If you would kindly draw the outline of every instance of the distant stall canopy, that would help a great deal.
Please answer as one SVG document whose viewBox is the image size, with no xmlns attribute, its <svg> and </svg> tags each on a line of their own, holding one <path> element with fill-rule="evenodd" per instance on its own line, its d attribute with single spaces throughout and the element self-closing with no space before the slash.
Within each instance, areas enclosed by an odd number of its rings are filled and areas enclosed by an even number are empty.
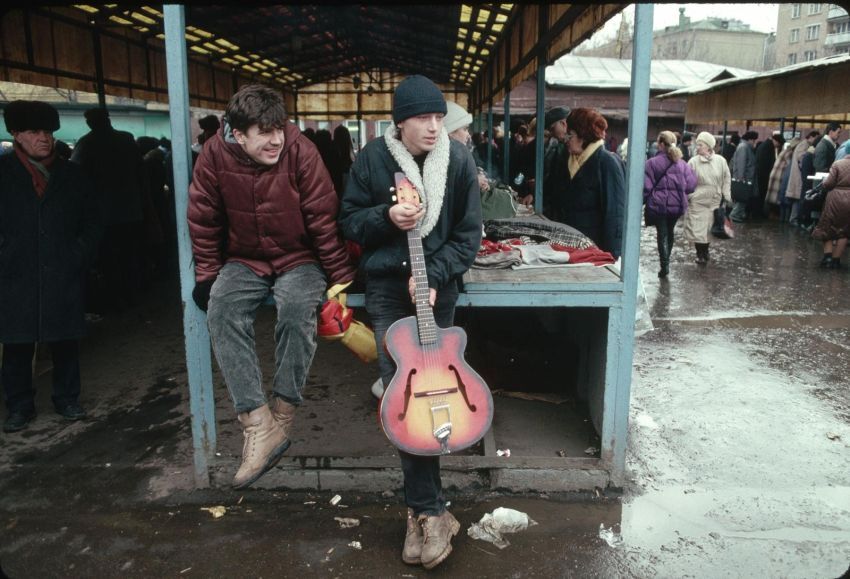
<svg viewBox="0 0 850 579">
<path fill-rule="evenodd" d="M 850 75 L 850 56 L 844 54 L 789 66 L 742 78 L 733 78 L 691 86 L 661 95 L 656 98 L 687 97 L 685 122 L 689 124 L 721 123 L 725 121 L 742 124 L 748 121 L 767 121 L 778 122 L 784 120 L 810 121 L 814 124 L 831 121 L 850 122 L 850 100 L 847 95 L 846 83 Z"/>
<path fill-rule="evenodd" d="M 213 5 L 188 3 L 186 7 L 186 39 L 188 51 L 190 105 L 221 110 L 235 90 L 243 84 L 258 82 L 277 87 L 284 93 L 291 115 L 320 120 L 351 118 L 376 119 L 390 116 L 392 91 L 402 77 L 416 73 L 427 75 L 440 85 L 450 99 L 478 112 L 536 73 L 539 60 L 549 62 L 578 45 L 627 4 L 545 4 L 317 5 Z M 167 90 L 162 5 L 80 4 L 67 6 L 0 7 L 0 80 L 163 102 L 167 101 Z"/>
</svg>

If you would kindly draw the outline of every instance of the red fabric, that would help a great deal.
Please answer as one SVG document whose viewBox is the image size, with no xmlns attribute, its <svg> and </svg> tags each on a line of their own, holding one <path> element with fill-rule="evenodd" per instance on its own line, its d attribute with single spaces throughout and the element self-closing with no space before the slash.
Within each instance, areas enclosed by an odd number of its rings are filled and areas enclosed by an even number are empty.
<svg viewBox="0 0 850 579">
<path fill-rule="evenodd" d="M 491 255 L 496 253 L 509 252 L 513 250 L 511 246 L 504 243 L 496 242 L 484 239 L 481 244 L 481 246 L 477 254 L 479 256 Z"/>
<path fill-rule="evenodd" d="M 552 243 L 551 246 L 558 251 L 565 251 L 569 253 L 569 263 L 591 263 L 598 266 L 601 265 L 612 264 L 616 262 L 612 254 L 594 246 L 584 249 L 575 248 Z"/>
<path fill-rule="evenodd" d="M 47 187 L 48 181 L 44 174 L 35 167 L 27 154 L 23 150 L 16 141 L 13 147 L 16 155 L 24 167 L 31 175 L 33 186 L 39 199 L 43 197 Z M 39 162 L 44 165 L 49 171 L 56 158 L 55 149 L 50 156 Z"/>
<path fill-rule="evenodd" d="M 338 199 L 331 179 L 314 144 L 302 134 L 296 125 L 287 122 L 284 131 L 285 143 L 278 163 L 272 166 L 262 166 L 252 161 L 237 143 L 225 143 L 221 130 L 205 143 L 196 163 L 189 189 L 188 221 L 195 261 L 196 281 L 214 280 L 225 261 L 242 262 L 260 276 L 279 274 L 304 263 L 319 262 L 328 276 L 330 285 L 354 279 L 355 270 L 337 227 Z"/>
</svg>

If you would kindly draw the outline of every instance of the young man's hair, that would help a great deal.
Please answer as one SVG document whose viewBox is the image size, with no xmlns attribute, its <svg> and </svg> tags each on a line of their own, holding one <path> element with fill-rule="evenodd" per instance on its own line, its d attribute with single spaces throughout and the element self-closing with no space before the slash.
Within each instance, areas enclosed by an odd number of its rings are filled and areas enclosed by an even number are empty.
<svg viewBox="0 0 850 579">
<path fill-rule="evenodd" d="M 226 118 L 232 129 L 236 129 L 245 133 L 252 125 L 257 124 L 260 130 L 266 130 L 283 127 L 287 119 L 283 98 L 277 91 L 262 85 L 255 84 L 243 86 L 231 98 L 226 109 Z"/>
<path fill-rule="evenodd" d="M 820 134 L 820 132 L 816 130 L 812 130 L 807 134 L 806 138 L 815 138 L 819 136 Z"/>
<path fill-rule="evenodd" d="M 834 121 L 829 123 L 828 123 L 826 127 L 826 132 L 830 132 L 841 129 L 841 127 L 840 123 Z"/>
</svg>

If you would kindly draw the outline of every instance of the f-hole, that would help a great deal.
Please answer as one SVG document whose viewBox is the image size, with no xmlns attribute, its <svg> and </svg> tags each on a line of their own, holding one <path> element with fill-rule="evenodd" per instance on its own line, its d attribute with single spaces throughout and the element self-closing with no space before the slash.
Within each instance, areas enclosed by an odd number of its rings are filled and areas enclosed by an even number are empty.
<svg viewBox="0 0 850 579">
<path fill-rule="evenodd" d="M 471 412 L 476 412 L 477 408 L 476 405 L 470 403 L 466 389 L 465 385 L 461 379 L 457 369 L 452 365 L 448 365 L 449 369 L 454 372 L 459 389 L 463 397 L 466 404 Z"/>
<path fill-rule="evenodd" d="M 398 416 L 398 420 L 402 421 L 405 419 L 408 408 L 411 395 L 412 387 L 412 377 L 417 371 L 415 368 L 410 370 L 407 378 L 404 395 L 404 403 L 403 410 Z"/>
</svg>

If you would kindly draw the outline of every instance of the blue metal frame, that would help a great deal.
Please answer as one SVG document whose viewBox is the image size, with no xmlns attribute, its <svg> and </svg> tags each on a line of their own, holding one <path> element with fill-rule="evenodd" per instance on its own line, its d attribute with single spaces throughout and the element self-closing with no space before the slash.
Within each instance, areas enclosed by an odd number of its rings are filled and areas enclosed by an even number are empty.
<svg viewBox="0 0 850 579">
<path fill-rule="evenodd" d="M 194 455 L 194 474 L 196 487 L 204 488 L 210 485 L 208 463 L 216 448 L 215 407 L 213 395 L 210 343 L 205 314 L 195 306 L 192 295 L 195 282 L 192 253 L 187 221 L 188 187 L 191 175 L 190 111 L 188 86 L 187 53 L 185 38 L 185 14 L 183 5 L 164 5 L 164 22 L 173 163 L 175 205 L 178 241 L 180 276 L 184 318 L 184 329 Z"/>
<path fill-rule="evenodd" d="M 634 329 L 637 295 L 640 234 L 640 219 L 646 152 L 652 36 L 653 4 L 636 4 L 635 11 L 634 40 L 630 96 L 627 167 L 628 192 L 621 264 L 623 289 L 621 306 L 609 308 L 608 349 L 601 448 L 602 458 L 611 462 L 612 481 L 620 486 L 624 482 L 631 380 L 634 344 Z"/>
<path fill-rule="evenodd" d="M 628 163 L 627 169 L 628 191 L 620 281 L 569 284 L 566 288 L 553 284 L 470 284 L 460 296 L 458 306 L 503 307 L 581 307 L 608 308 L 607 347 L 602 415 L 601 459 L 610 469 L 611 481 L 620 486 L 624 481 L 638 274 L 638 262 L 644 164 L 648 114 L 653 8 L 651 4 L 637 4 L 630 99 Z M 194 452 L 194 470 L 196 487 L 209 487 L 209 461 L 216 448 L 215 414 L 209 337 L 205 314 L 196 308 L 191 297 L 194 281 L 191 247 L 186 216 L 191 165 L 187 55 L 185 39 L 185 13 L 182 5 L 164 5 L 164 16 L 167 71 L 168 77 L 182 301 L 184 305 L 184 325 Z M 538 55 L 537 79 L 537 122 L 535 208 L 542 214 L 543 156 L 544 150 L 545 54 Z M 492 101 L 486 114 L 489 136 L 494 137 Z M 349 296 L 349 306 L 362 306 L 362 296 Z M 492 171 L 492 147 L 488 145 L 487 166 Z M 506 118 L 509 110 L 506 97 Z"/>
</svg>

